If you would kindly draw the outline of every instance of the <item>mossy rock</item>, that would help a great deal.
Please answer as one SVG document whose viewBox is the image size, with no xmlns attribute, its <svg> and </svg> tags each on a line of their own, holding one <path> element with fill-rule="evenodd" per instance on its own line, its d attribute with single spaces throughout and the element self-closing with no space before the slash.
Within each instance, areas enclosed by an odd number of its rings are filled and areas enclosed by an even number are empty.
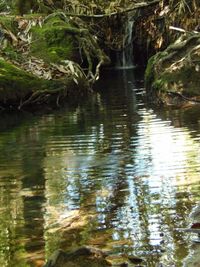
<svg viewBox="0 0 200 267">
<path fill-rule="evenodd" d="M 0 101 L 15 100 L 19 98 L 23 98 L 29 94 L 29 93 L 35 91 L 33 90 L 48 88 L 49 85 L 50 87 L 50 82 L 46 80 L 42 80 L 26 72 L 1 58 L 0 59 Z"/>
<path fill-rule="evenodd" d="M 63 99 L 74 103 L 74 99 L 78 99 L 77 97 L 87 96 L 90 91 L 92 83 L 98 78 L 99 66 L 105 62 L 107 58 L 87 28 L 86 24 L 81 24 L 79 20 L 73 20 L 69 18 L 62 12 L 56 12 L 44 17 L 40 14 L 27 14 L 22 17 L 10 16 L 0 18 L 0 33 L 2 33 L 0 43 L 0 109 L 9 106 L 21 108 L 23 106 L 32 103 L 42 103 L 45 98 L 49 101 L 57 102 L 58 106 Z M 100 65 L 96 65 L 98 60 Z M 84 72 L 88 66 L 88 71 Z M 97 72 L 91 74 L 93 70 Z M 81 67 L 84 66 L 84 71 Z"/>
<path fill-rule="evenodd" d="M 164 51 L 160 52 L 149 59 L 145 74 L 145 86 L 149 97 L 155 103 L 159 103 L 173 105 L 181 105 L 189 102 L 193 103 L 199 103 L 200 97 L 200 86 L 199 88 L 200 80 L 200 33 L 195 35 L 186 37 L 171 45 Z"/>
<path fill-rule="evenodd" d="M 58 17 L 48 19 L 45 23 L 42 28 L 40 26 L 36 26 L 32 28 L 33 40 L 31 44 L 30 51 L 31 54 L 42 59 L 47 62 L 51 62 L 58 63 L 66 59 L 70 60 L 74 60 L 78 51 L 78 42 L 76 41 L 75 34 L 79 33 L 79 29 L 72 27 L 69 23 L 65 22 Z"/>
<path fill-rule="evenodd" d="M 60 79 L 54 80 L 48 80 L 34 76 L 33 74 L 27 72 L 0 57 L 0 108 L 20 108 L 25 105 L 36 105 L 45 103 L 48 104 L 58 104 L 58 97 L 60 102 L 67 98 L 69 102 L 77 98 L 77 95 L 82 96 L 88 94 L 88 88 L 86 83 L 84 80 L 81 84 L 81 86 L 76 85 L 73 81 L 72 77 L 64 77 Z"/>
</svg>

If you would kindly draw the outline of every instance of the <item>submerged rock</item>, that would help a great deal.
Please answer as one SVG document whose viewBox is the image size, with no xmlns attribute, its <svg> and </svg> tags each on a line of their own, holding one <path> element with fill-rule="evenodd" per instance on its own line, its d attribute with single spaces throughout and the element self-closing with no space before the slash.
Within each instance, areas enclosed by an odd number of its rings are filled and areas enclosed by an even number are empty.
<svg viewBox="0 0 200 267">
<path fill-rule="evenodd" d="M 89 247 L 82 247 L 72 252 L 67 253 L 62 250 L 59 250 L 55 251 L 48 261 L 44 266 L 45 267 L 90 267 L 108 267 L 112 265 L 106 260 L 107 253 L 106 255 L 103 251 L 102 251 L 98 249 Z"/>
<path fill-rule="evenodd" d="M 128 258 L 130 261 L 131 262 L 135 264 L 138 264 L 143 262 L 143 259 L 140 258 L 135 256 L 129 256 Z"/>
<path fill-rule="evenodd" d="M 68 253 L 61 250 L 60 249 L 54 252 L 48 261 L 44 266 L 45 267 L 89 267 L 87 266 L 94 267 L 107 267 L 112 265 L 106 260 L 107 253 L 106 255 L 103 251 L 99 249 L 88 247 L 82 247 L 78 249 Z"/>
<path fill-rule="evenodd" d="M 148 96 L 154 103 L 159 104 L 181 106 L 191 104 L 200 103 L 200 86 L 199 88 L 200 80 L 200 34 L 198 33 L 194 34 L 194 33 L 187 36 L 184 36 L 171 45 L 165 50 L 155 55 L 149 60 L 146 71 L 145 76 L 145 83 L 147 91 Z"/>
<path fill-rule="evenodd" d="M 56 251 L 52 254 L 50 258 L 47 262 L 43 267 L 106 267 L 113 266 L 117 267 L 140 266 L 139 264 L 144 263 L 143 259 L 140 258 L 136 256 L 129 256 L 124 254 L 122 255 L 109 255 L 109 253 L 107 253 L 99 249 L 93 247 L 83 246 L 71 252 L 64 252 L 64 251 L 60 249 Z"/>
</svg>

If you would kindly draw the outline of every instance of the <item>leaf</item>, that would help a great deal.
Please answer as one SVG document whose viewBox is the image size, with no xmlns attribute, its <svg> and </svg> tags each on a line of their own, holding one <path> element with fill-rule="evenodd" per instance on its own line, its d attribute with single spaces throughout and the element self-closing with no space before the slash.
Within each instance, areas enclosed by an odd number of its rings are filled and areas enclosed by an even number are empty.
<svg viewBox="0 0 200 267">
<path fill-rule="evenodd" d="M 76 78 L 74 77 L 73 76 L 73 80 L 78 86 L 78 82 Z"/>
<path fill-rule="evenodd" d="M 50 80 L 52 79 L 52 76 L 50 71 L 48 72 L 46 72 L 46 74 L 44 76 L 45 79 Z"/>
<path fill-rule="evenodd" d="M 78 72 L 74 72 L 74 74 L 78 79 L 79 77 L 79 76 Z"/>
<path fill-rule="evenodd" d="M 63 73 L 68 74 L 69 73 L 67 69 L 66 71 L 66 68 L 62 65 L 58 65 L 56 66 L 59 71 Z"/>
<path fill-rule="evenodd" d="M 74 67 L 72 61 L 69 61 L 68 67 L 69 65 L 70 70 L 72 73 L 73 75 L 74 73 Z"/>
</svg>

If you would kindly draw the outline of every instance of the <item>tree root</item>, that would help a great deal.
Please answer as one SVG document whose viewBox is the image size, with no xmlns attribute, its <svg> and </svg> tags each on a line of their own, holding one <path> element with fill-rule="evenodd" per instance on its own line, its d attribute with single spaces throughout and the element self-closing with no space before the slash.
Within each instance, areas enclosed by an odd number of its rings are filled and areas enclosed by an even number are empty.
<svg viewBox="0 0 200 267">
<path fill-rule="evenodd" d="M 196 99 L 193 97 L 192 98 L 185 96 L 182 94 L 178 92 L 167 91 L 167 93 L 169 96 L 178 97 L 184 101 L 190 102 L 193 103 L 200 104 L 200 100 Z"/>
<path fill-rule="evenodd" d="M 23 106 L 32 104 L 37 103 L 43 103 L 49 98 L 53 95 L 58 94 L 57 98 L 56 99 L 56 105 L 59 106 L 59 102 L 61 95 L 62 90 L 63 92 L 63 96 L 66 95 L 66 87 L 65 89 L 57 88 L 59 89 L 51 90 L 42 90 L 34 92 L 25 100 L 20 99 L 20 103 L 18 107 L 18 110 L 21 110 Z"/>
</svg>

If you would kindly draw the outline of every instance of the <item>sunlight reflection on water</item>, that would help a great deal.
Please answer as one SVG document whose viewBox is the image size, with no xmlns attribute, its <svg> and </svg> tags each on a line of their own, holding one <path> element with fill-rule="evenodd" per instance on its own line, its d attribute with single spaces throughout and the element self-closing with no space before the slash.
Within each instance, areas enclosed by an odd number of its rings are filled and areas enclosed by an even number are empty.
<svg viewBox="0 0 200 267">
<path fill-rule="evenodd" d="M 180 241 L 173 230 L 186 224 L 185 216 L 187 212 L 188 197 L 192 203 L 192 190 L 199 181 L 200 164 L 199 159 L 199 138 L 193 139 L 190 131 L 186 128 L 175 128 L 170 120 L 162 120 L 151 110 L 143 107 L 137 111 L 141 119 L 136 123 L 129 125 L 125 115 L 120 117 L 120 123 L 113 127 L 111 136 L 107 136 L 106 125 L 101 124 L 100 128 L 93 126 L 91 135 L 69 137 L 62 143 L 66 150 L 73 151 L 70 157 L 64 155 L 59 161 L 64 171 L 63 175 L 68 186 L 64 189 L 66 209 L 80 209 L 85 206 L 84 196 L 89 199 L 85 202 L 90 206 L 95 205 L 95 210 L 98 214 L 92 231 L 104 230 L 106 235 L 107 229 L 113 229 L 107 245 L 99 242 L 98 246 L 107 246 L 111 243 L 112 250 L 132 252 L 133 251 L 139 255 L 158 254 L 163 250 L 167 251 L 169 267 L 171 263 L 171 259 L 179 261 L 176 257 L 177 250 L 176 243 Z M 184 185 L 187 196 L 183 203 L 179 206 L 177 196 L 179 192 L 179 187 Z M 106 140 L 106 148 L 102 150 L 97 144 Z M 187 236 L 180 238 L 187 248 Z M 130 132 L 133 126 L 134 134 L 127 137 L 127 128 Z M 57 149 L 57 145 L 53 140 L 49 147 Z M 123 247 L 120 240 L 124 240 Z M 90 245 L 90 236 L 87 241 Z M 47 181 L 52 180 L 47 176 Z M 111 240 L 115 241 L 113 246 Z M 50 162 L 47 156 L 46 161 Z M 186 205 L 183 209 L 181 205 Z"/>
<path fill-rule="evenodd" d="M 32 121 L 22 123 L 19 127 L 0 133 L 0 145 L 2 153 L 0 157 L 0 190 L 1 194 L 0 203 L 4 209 L 0 209 L 0 261 L 2 267 L 11 266 L 17 257 L 22 264 L 25 258 L 36 260 L 39 256 L 43 261 L 45 252 L 47 257 L 55 249 L 60 247 L 66 249 L 86 244 L 108 249 L 115 254 L 125 253 L 141 255 L 146 261 L 146 266 L 153 267 L 159 262 L 161 255 L 167 267 L 181 266 L 189 251 L 189 245 L 188 234 L 181 234 L 174 229 L 188 226 L 188 215 L 192 206 L 200 199 L 199 189 L 200 157 L 200 137 L 199 110 L 197 109 L 192 116 L 188 116 L 188 111 L 155 111 L 151 108 L 147 107 L 144 101 L 144 91 L 141 83 L 136 84 L 132 70 L 124 73 L 118 72 L 108 80 L 99 85 L 105 89 L 86 105 L 78 107 L 72 110 L 63 110 L 50 114 L 39 116 Z M 14 257 L 10 256 L 10 250 L 14 251 Z M 7 258 L 8 265 L 4 264 Z M 10 227 L 5 227 L 10 222 Z"/>
</svg>

